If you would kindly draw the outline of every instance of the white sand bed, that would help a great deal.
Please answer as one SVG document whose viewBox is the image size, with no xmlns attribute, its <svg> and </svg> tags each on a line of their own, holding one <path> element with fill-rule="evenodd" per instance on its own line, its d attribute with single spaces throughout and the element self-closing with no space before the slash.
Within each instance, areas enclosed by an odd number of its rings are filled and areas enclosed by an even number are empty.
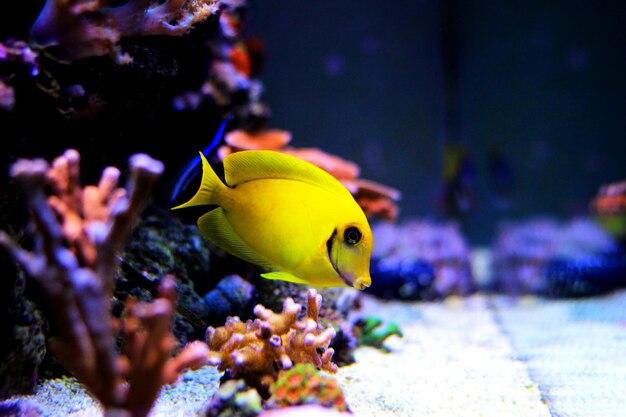
<svg viewBox="0 0 626 417">
<path fill-rule="evenodd" d="M 397 322 L 404 334 L 403 338 L 393 336 L 387 341 L 388 353 L 369 347 L 357 348 L 355 364 L 341 368 L 337 375 L 352 410 L 357 417 L 381 416 L 474 417 L 624 417 L 626 413 L 626 290 L 608 296 L 581 300 L 544 300 L 528 298 L 513 302 L 509 298 L 477 295 L 464 299 L 451 299 L 441 303 L 417 303 L 387 302 L 368 297 L 363 299 L 363 309 L 355 314 L 382 318 L 386 323 Z M 151 417 L 196 417 L 216 390 L 220 374 L 214 368 L 206 367 L 199 371 L 185 374 L 177 384 L 164 389 Z M 101 416 L 101 411 L 84 391 L 76 387 L 50 381 L 34 396 L 22 398 L 42 411 L 42 416 Z"/>
</svg>

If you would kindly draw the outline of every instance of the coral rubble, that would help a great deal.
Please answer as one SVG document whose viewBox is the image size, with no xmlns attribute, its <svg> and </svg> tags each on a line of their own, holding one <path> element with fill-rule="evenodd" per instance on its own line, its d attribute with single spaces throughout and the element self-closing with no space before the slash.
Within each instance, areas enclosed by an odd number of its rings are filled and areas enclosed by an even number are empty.
<svg viewBox="0 0 626 417">
<path fill-rule="evenodd" d="M 50 166 L 45 160 L 18 160 L 11 169 L 11 175 L 23 190 L 35 224 L 35 248 L 31 251 L 23 249 L 4 232 L 0 233 L 0 242 L 32 278 L 36 279 L 47 296 L 59 335 L 50 342 L 51 349 L 63 364 L 85 385 L 107 410 L 123 409 L 133 416 L 139 417 L 147 415 L 162 385 L 173 382 L 183 369 L 203 365 L 207 352 L 206 345 L 200 342 L 188 345 L 175 357 L 170 357 L 175 344 L 170 331 L 176 297 L 174 278 L 164 278 L 159 288 L 159 296 L 154 302 L 129 302 L 121 329 L 125 337 L 123 356 L 115 351 L 114 330 L 117 325 L 111 314 L 111 298 L 118 261 L 117 255 L 148 199 L 153 185 L 164 169 L 162 163 L 142 154 L 132 156 L 130 180 L 127 188 L 117 187 L 120 171 L 111 167 L 105 169 L 97 186 L 80 187 L 79 153 L 69 149 Z M 53 190 L 51 195 L 45 194 L 48 186 Z"/>
<path fill-rule="evenodd" d="M 337 366 L 331 361 L 334 351 L 329 345 L 331 340 L 335 335 L 335 331 L 332 327 L 323 329 L 318 322 L 318 314 L 322 300 L 315 290 L 309 289 L 307 301 L 306 316 L 300 319 L 298 317 L 303 307 L 288 297 L 284 302 L 282 312 L 277 314 L 258 304 L 253 311 L 258 318 L 244 322 L 237 317 L 229 317 L 224 326 L 216 328 L 210 326 L 207 330 L 207 343 L 211 351 L 208 360 L 211 365 L 217 366 L 220 371 L 229 371 L 232 378 L 242 378 L 251 386 L 255 387 L 263 397 L 268 397 L 270 385 L 276 380 L 279 370 L 288 369 L 296 363 L 312 363 L 315 367 L 331 372 L 337 372 Z"/>
</svg>

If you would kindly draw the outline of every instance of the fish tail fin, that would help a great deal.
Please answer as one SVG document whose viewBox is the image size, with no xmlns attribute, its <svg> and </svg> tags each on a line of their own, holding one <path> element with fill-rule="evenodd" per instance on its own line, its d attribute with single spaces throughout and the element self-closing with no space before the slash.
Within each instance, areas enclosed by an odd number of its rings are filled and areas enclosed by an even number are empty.
<svg viewBox="0 0 626 417">
<path fill-rule="evenodd" d="M 172 210 L 201 205 L 219 205 L 219 197 L 220 193 L 226 186 L 219 178 L 210 165 L 201 151 L 200 153 L 200 157 L 202 161 L 202 179 L 200 187 L 194 196 L 188 202 L 172 208 Z"/>
</svg>

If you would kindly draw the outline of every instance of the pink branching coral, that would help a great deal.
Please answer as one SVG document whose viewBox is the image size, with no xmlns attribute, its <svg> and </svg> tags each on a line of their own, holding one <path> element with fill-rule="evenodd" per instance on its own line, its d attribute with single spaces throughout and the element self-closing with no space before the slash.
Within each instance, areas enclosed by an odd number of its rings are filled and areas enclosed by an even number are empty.
<svg viewBox="0 0 626 417">
<path fill-rule="evenodd" d="M 220 0 L 167 0 L 163 2 L 148 0 L 128 0 L 125 4 L 115 7 L 107 7 L 107 0 L 47 0 L 40 14 L 31 29 L 33 40 L 43 46 L 56 46 L 57 56 L 71 61 L 91 56 L 113 54 L 122 59 L 127 58 L 118 50 L 118 43 L 122 37 L 152 35 L 164 35 L 179 36 L 185 33 L 196 23 L 204 20 L 218 10 Z"/>
<path fill-rule="evenodd" d="M 275 313 L 258 304 L 254 310 L 257 319 L 243 322 L 237 317 L 229 317 L 223 327 L 207 329 L 207 342 L 211 351 L 208 362 L 222 371 L 229 370 L 233 378 L 243 378 L 250 386 L 254 386 L 263 395 L 268 396 L 269 386 L 276 380 L 279 370 L 290 369 L 294 363 L 309 363 L 320 369 L 335 373 L 338 366 L 331 361 L 334 350 L 329 345 L 336 332 L 333 328 L 322 329 L 317 320 L 322 298 L 315 290 L 310 289 L 307 295 L 307 309 L 305 318 L 298 319 L 302 306 L 296 303 L 290 298 L 285 299 L 281 313 Z"/>
<path fill-rule="evenodd" d="M 189 345 L 174 358 L 169 358 L 176 342 L 170 330 L 176 295 L 173 278 L 165 278 L 161 284 L 158 298 L 150 303 L 129 303 L 121 329 L 125 337 L 125 355 L 118 355 L 115 350 L 114 329 L 117 325 L 111 314 L 111 297 L 114 285 L 114 275 L 118 264 L 117 253 L 149 198 L 152 187 L 164 169 L 162 163 L 142 154 L 131 157 L 131 175 L 128 189 L 117 187 L 120 172 L 116 168 L 106 167 L 97 186 L 80 187 L 79 152 L 69 149 L 51 165 L 42 159 L 17 161 L 12 167 L 11 175 L 24 191 L 36 227 L 35 246 L 33 252 L 20 248 L 5 232 L 0 232 L 0 245 L 6 247 L 29 275 L 38 281 L 47 296 L 60 334 L 51 343 L 51 349 L 63 364 L 85 385 L 107 410 L 124 409 L 129 416 L 139 417 L 146 416 L 162 385 L 173 382 L 184 368 L 204 364 L 208 350 L 205 344 L 199 342 Z M 49 197 L 46 192 L 47 186 L 53 190 Z"/>
</svg>

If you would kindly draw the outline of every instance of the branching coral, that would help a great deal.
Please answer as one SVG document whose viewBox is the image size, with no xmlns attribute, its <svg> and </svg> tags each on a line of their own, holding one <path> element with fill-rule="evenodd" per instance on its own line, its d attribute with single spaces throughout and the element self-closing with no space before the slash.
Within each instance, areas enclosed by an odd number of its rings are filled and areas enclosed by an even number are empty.
<svg viewBox="0 0 626 417">
<path fill-rule="evenodd" d="M 56 46 L 55 52 L 62 58 L 70 61 L 92 56 L 99 56 L 113 53 L 122 58 L 117 46 L 121 38 L 131 36 L 154 35 L 166 35 L 179 36 L 189 30 L 194 24 L 203 20 L 218 10 L 219 0 L 168 0 L 163 2 L 148 0 L 130 0 L 118 7 L 107 7 L 106 0 L 47 0 L 39 16 L 31 28 L 32 38 L 38 43 L 44 46 Z"/>
<path fill-rule="evenodd" d="M 276 380 L 279 370 L 291 368 L 294 363 L 309 363 L 320 369 L 332 372 L 337 372 L 337 366 L 331 361 L 334 350 L 328 346 L 336 331 L 332 328 L 322 329 L 317 321 L 322 299 L 315 290 L 310 289 L 307 298 L 307 309 L 305 318 L 297 319 L 302 307 L 289 298 L 284 301 L 282 313 L 275 313 L 258 304 L 254 311 L 258 318 L 244 323 L 237 317 L 229 317 L 223 327 L 207 329 L 207 342 L 211 351 L 208 362 L 222 371 L 229 370 L 232 377 L 245 379 L 248 384 L 255 387 L 262 395 L 267 396 L 270 384 Z"/>
<path fill-rule="evenodd" d="M 35 247 L 32 252 L 21 248 L 5 233 L 0 233 L 0 244 L 8 249 L 25 270 L 40 283 L 49 300 L 59 334 L 50 347 L 59 359 L 94 395 L 106 409 L 125 409 L 131 416 L 146 416 L 163 383 L 171 383 L 185 367 L 203 365 L 207 352 L 206 345 L 199 343 L 188 345 L 176 358 L 169 358 L 175 343 L 170 331 L 176 293 L 173 278 L 165 278 L 161 284 L 158 298 L 150 303 L 130 303 L 122 329 L 125 336 L 126 355 L 119 356 L 114 348 L 114 328 L 116 324 L 110 313 L 115 271 L 118 265 L 117 254 L 148 199 L 153 185 L 164 169 L 162 163 L 142 154 L 131 157 L 131 177 L 128 189 L 117 187 L 120 172 L 114 168 L 105 169 L 98 185 L 81 188 L 78 151 L 68 150 L 50 166 L 43 160 L 20 160 L 13 165 L 11 175 L 24 191 L 36 228 Z M 46 195 L 46 186 L 52 187 L 53 195 Z"/>
</svg>

